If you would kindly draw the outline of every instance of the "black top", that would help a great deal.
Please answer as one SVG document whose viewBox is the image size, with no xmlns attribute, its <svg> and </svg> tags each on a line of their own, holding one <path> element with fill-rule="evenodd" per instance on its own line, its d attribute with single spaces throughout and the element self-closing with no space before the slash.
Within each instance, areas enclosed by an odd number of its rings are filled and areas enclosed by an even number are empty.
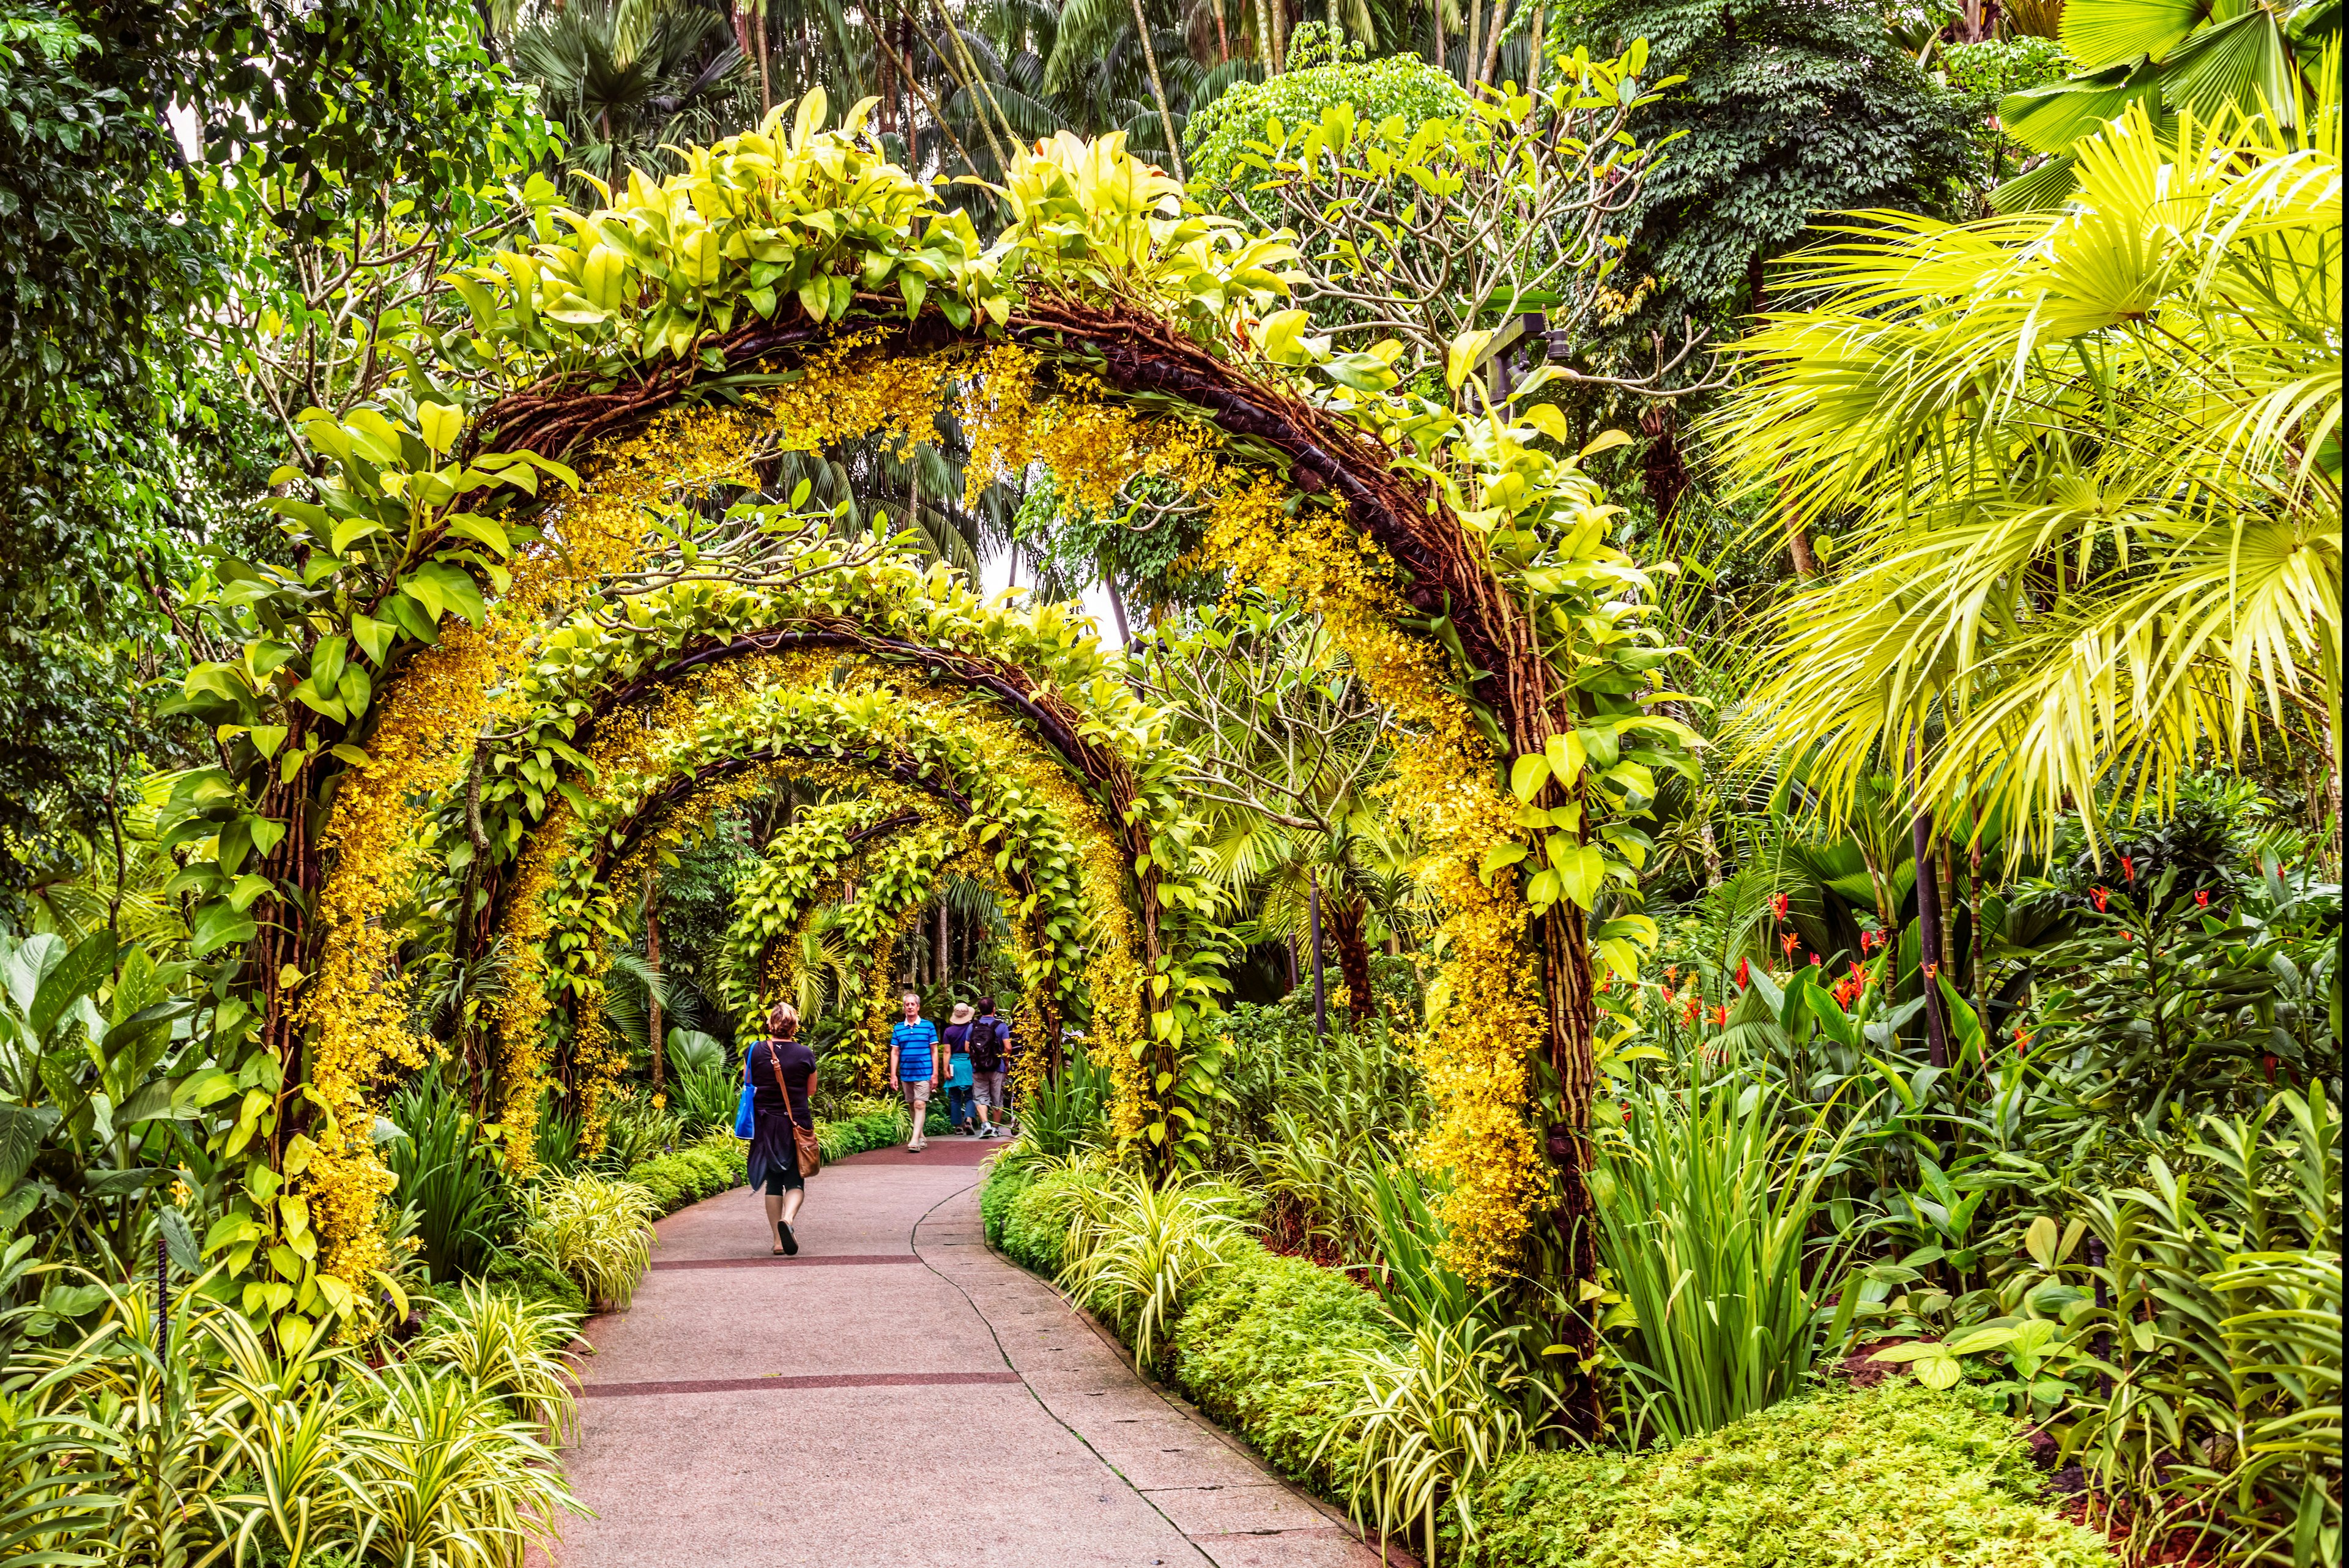
<svg viewBox="0 0 2349 1568">
<path fill-rule="evenodd" d="M 792 1114 L 800 1126 L 812 1129 L 813 1120 L 808 1087 L 817 1067 L 811 1049 L 799 1040 L 752 1040 L 746 1053 L 746 1081 L 753 1090 L 754 1116 L 761 1120 L 781 1116 L 785 1101 L 776 1084 L 776 1067 L 791 1090 Z"/>
</svg>

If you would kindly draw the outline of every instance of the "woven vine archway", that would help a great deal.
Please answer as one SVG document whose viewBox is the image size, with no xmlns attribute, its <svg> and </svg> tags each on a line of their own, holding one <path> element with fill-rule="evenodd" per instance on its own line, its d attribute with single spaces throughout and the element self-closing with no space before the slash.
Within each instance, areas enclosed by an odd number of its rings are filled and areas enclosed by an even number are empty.
<svg viewBox="0 0 2349 1568">
<path fill-rule="evenodd" d="M 788 525 L 758 478 L 765 456 L 865 436 L 913 440 L 949 406 L 974 441 L 973 483 L 1042 464 L 1083 504 L 1112 512 L 1137 477 L 1195 499 L 1199 566 L 1313 610 L 1397 721 L 1394 805 L 1427 847 L 1419 875 L 1444 911 L 1419 1057 L 1436 1115 L 1418 1158 L 1453 1178 L 1444 1206 L 1452 1261 L 1478 1281 L 1529 1267 L 1588 1280 L 1585 1134 L 1600 1044 L 1598 981 L 1635 968 L 1653 926 L 1620 907 L 1595 924 L 1607 888 L 1632 883 L 1656 769 L 1687 763 L 1688 732 L 1655 711 L 1667 650 L 1642 628 L 1640 575 L 1606 544 L 1609 507 L 1580 474 L 1554 408 L 1467 412 L 1397 380 L 1380 352 L 1337 354 L 1281 306 L 1288 244 L 1183 210 L 1179 186 L 1107 140 L 1057 139 L 1015 159 L 999 194 L 1011 225 L 991 243 L 881 154 L 857 118 L 833 130 L 818 94 L 789 118 L 687 156 L 678 175 L 635 179 L 601 211 L 544 217 L 534 243 L 456 281 L 474 317 L 460 391 L 308 427 L 316 498 L 278 504 L 314 575 L 271 591 L 316 607 L 302 645 L 257 630 L 244 660 L 191 673 L 188 706 L 224 728 L 225 765 L 183 784 L 171 806 L 206 950 L 227 950 L 257 1061 L 237 1148 L 299 1189 L 326 1245 L 292 1270 L 300 1299 L 364 1281 L 383 1179 L 364 1137 L 370 1095 L 388 1069 L 420 1056 L 381 921 L 393 889 L 445 867 L 454 941 L 475 944 L 552 886 L 534 843 L 610 786 L 591 754 L 612 717 L 750 657 L 831 653 L 888 665 L 968 693 L 1032 737 L 1119 847 L 1119 901 L 1134 922 L 1143 1050 L 1168 1074 L 1208 1059 L 1221 934 L 1199 886 L 1164 723 L 1060 607 L 982 605 L 958 581 Z M 268 1200 L 236 1198 L 217 1241 L 241 1273 L 275 1258 L 295 1220 Z"/>
<path fill-rule="evenodd" d="M 871 971 L 870 1062 L 875 1080 L 887 1046 L 888 986 L 907 914 L 926 902 L 937 876 L 951 868 L 995 888 L 1021 983 L 1015 1020 L 1033 1049 L 1025 1059 L 1040 1069 L 1059 1066 L 1060 1023 L 1090 1016 L 1081 968 L 1090 923 L 1083 909 L 1045 903 L 1009 849 L 995 849 L 944 813 L 869 794 L 817 805 L 771 837 L 759 864 L 737 885 L 719 970 L 720 990 L 741 1031 L 755 1031 L 768 1008 L 793 988 L 796 939 L 819 906 L 851 900 L 838 925 L 857 961 Z"/>
<path fill-rule="evenodd" d="M 647 836 L 682 803 L 760 768 L 819 769 L 885 779 L 931 798 L 953 830 L 901 860 L 887 900 L 892 917 L 924 898 L 941 863 L 961 855 L 1012 898 L 1037 981 L 1052 992 L 1083 978 L 1083 1012 L 1114 1023 L 1095 1048 L 1120 1082 L 1120 1130 L 1144 1137 L 1152 1116 L 1187 1123 L 1197 1116 L 1184 1097 L 1201 1091 L 1185 1039 L 1171 1042 L 1174 1081 L 1154 1095 L 1143 1091 L 1152 1040 L 1140 1002 L 1150 971 L 1121 883 L 1123 845 L 1072 791 L 1050 798 L 1061 775 L 1048 752 L 992 718 L 982 701 L 896 673 L 802 655 L 693 671 L 664 699 L 665 721 L 626 729 L 591 757 L 595 791 L 574 788 L 521 841 L 506 897 L 486 906 L 513 962 L 494 1056 L 502 1117 L 509 1127 L 524 1127 L 553 1075 L 592 1120 L 616 1060 L 595 1005 L 610 946 L 620 937 L 616 888 L 636 884 Z M 805 827 L 831 840 L 822 862 L 834 865 L 849 846 L 854 818 L 843 813 L 817 815 Z M 1212 972 L 1221 950 L 1201 940 L 1186 959 L 1194 972 Z"/>
</svg>

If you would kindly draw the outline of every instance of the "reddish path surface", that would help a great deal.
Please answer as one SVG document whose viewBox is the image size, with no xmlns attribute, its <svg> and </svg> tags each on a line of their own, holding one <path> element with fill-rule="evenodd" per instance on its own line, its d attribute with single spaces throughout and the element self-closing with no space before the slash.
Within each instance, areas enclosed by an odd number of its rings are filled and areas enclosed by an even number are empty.
<svg viewBox="0 0 2349 1568">
<path fill-rule="evenodd" d="M 1121 1352 L 1040 1282 L 985 1248 L 975 1199 L 979 1163 L 997 1145 L 940 1138 L 922 1157 L 885 1150 L 846 1160 L 811 1180 L 795 1260 L 770 1258 L 758 1199 L 740 1189 L 663 1220 L 654 1265 L 628 1310 L 592 1321 L 579 1442 L 564 1457 L 576 1492 L 596 1517 L 571 1521 L 554 1559 L 559 1568 L 857 1568 L 963 1564 L 1369 1568 L 1379 1561 L 1337 1514 L 1286 1485 L 1236 1441 L 1137 1377 Z"/>
</svg>

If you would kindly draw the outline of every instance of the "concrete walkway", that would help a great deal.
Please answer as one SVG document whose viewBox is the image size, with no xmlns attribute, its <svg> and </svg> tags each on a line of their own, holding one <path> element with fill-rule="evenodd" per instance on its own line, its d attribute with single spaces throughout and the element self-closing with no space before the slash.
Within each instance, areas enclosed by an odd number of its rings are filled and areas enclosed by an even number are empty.
<svg viewBox="0 0 2349 1568">
<path fill-rule="evenodd" d="M 652 1269 L 628 1310 L 590 1323 L 579 1440 L 565 1459 L 577 1495 L 597 1516 L 571 1521 L 554 1560 L 560 1568 L 872 1568 L 969 1564 L 1367 1568 L 1380 1561 L 1337 1513 L 1285 1484 L 1236 1441 L 1135 1376 L 1123 1353 L 1045 1284 L 986 1249 L 975 1196 L 980 1163 L 998 1145 L 940 1137 L 921 1156 L 882 1150 L 835 1165 L 811 1181 L 796 1259 L 771 1258 L 758 1198 L 740 1189 L 661 1220 Z"/>
</svg>

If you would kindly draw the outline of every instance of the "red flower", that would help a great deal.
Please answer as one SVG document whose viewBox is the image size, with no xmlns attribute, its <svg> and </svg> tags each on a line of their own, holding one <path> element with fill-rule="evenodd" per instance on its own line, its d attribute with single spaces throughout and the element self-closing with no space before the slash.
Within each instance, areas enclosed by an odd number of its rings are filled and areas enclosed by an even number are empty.
<svg viewBox="0 0 2349 1568">
<path fill-rule="evenodd" d="M 1863 930 L 1860 936 L 1860 947 L 1863 954 L 1871 951 L 1880 940 L 1878 934 L 1873 931 Z"/>
<path fill-rule="evenodd" d="M 1799 937 L 1795 933 L 1790 932 L 1785 934 L 1781 938 L 1783 950 L 1790 961 L 1799 942 Z"/>
<path fill-rule="evenodd" d="M 2100 886 L 2091 888 L 2091 898 L 2096 910 L 2100 913 L 2106 911 L 2109 896 L 2108 890 Z"/>
<path fill-rule="evenodd" d="M 2013 1039 L 2015 1054 L 2019 1056 L 2023 1055 L 2031 1039 L 2022 1025 L 2017 1025 L 2014 1031 Z"/>
<path fill-rule="evenodd" d="M 1725 1026 L 1728 1020 L 1729 1010 L 1725 1004 L 1715 1007 L 1713 1021 L 1716 1026 Z"/>
<path fill-rule="evenodd" d="M 1678 978 L 1678 971 L 1676 966 L 1668 966 L 1664 972 L 1667 981 L 1676 985 Z"/>
<path fill-rule="evenodd" d="M 1748 960 L 1742 959 L 1734 976 L 1735 982 L 1742 991 L 1749 985 L 1750 968 Z"/>
<path fill-rule="evenodd" d="M 2125 881 L 2134 882 L 2134 863 L 2132 857 L 2126 856 L 2121 856 L 2120 862 L 2124 872 Z"/>
<path fill-rule="evenodd" d="M 2206 889 L 2198 889 L 2194 896 L 2198 908 L 2208 909 L 2209 902 L 2209 892 Z"/>
<path fill-rule="evenodd" d="M 2119 934 L 2125 941 L 2134 941 L 2134 937 L 2133 932 L 2124 928 Z"/>
<path fill-rule="evenodd" d="M 1702 1011 L 1701 998 L 1692 992 L 1686 1002 L 1683 1014 L 1683 1023 L 1687 1025 L 1694 1025 Z"/>
<path fill-rule="evenodd" d="M 1815 953 L 1810 958 L 1809 961 L 1814 966 L 1823 966 L 1823 961 L 1822 956 Z"/>
<path fill-rule="evenodd" d="M 1937 962 L 1928 962 L 1923 965 L 1923 977 L 1929 984 L 1938 979 L 1939 966 Z"/>
<path fill-rule="evenodd" d="M 1860 966 L 1856 962 L 1850 962 L 1848 966 L 1848 979 L 1855 988 L 1865 986 L 1866 977 Z"/>
<path fill-rule="evenodd" d="M 1787 916 L 1790 903 L 1789 896 L 1782 893 L 1772 897 L 1769 901 L 1775 919 L 1783 921 Z"/>
</svg>

